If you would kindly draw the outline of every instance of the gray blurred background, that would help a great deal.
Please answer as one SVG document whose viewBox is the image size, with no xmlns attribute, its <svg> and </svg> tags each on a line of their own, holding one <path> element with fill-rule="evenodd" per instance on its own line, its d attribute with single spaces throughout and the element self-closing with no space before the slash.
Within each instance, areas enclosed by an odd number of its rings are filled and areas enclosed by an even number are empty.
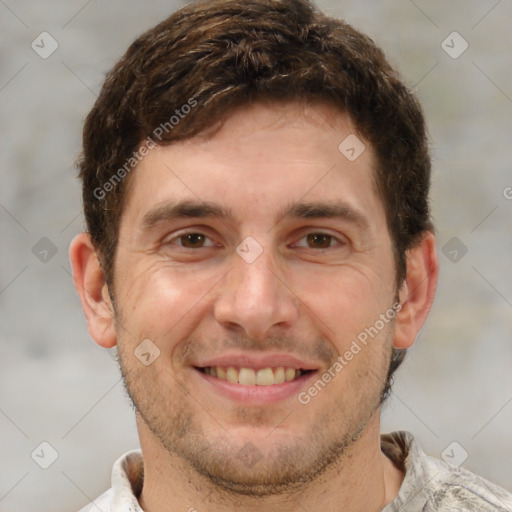
<svg viewBox="0 0 512 512">
<path fill-rule="evenodd" d="M 97 347 L 89 337 L 81 307 L 73 286 L 67 252 L 71 238 L 83 228 L 79 187 L 73 162 L 79 150 L 83 119 L 93 104 L 104 76 L 135 36 L 163 19 L 182 4 L 176 1 L 97 0 L 39 1 L 0 0 L 0 154 L 1 158 L 0 221 L 2 240 L 0 258 L 1 355 L 0 388 L 0 511 L 5 512 L 56 512 L 77 510 L 108 487 L 112 463 L 121 453 L 138 446 L 133 413 L 126 399 L 112 352 Z M 432 207 L 437 225 L 441 274 L 436 303 L 428 322 L 398 375 L 393 394 L 384 411 L 383 430 L 411 430 L 431 455 L 451 454 L 466 467 L 512 491 L 512 284 L 511 273 L 512 237 L 512 1 L 508 0 L 453 1 L 397 0 L 319 0 L 318 5 L 332 15 L 342 17 L 374 38 L 422 100 L 431 131 L 434 162 Z"/>
</svg>

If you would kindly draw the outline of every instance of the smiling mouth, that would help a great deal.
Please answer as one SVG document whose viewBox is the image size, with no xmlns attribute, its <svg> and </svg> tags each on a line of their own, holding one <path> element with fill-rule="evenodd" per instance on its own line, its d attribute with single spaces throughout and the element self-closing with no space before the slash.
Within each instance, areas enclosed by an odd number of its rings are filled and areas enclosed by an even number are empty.
<svg viewBox="0 0 512 512">
<path fill-rule="evenodd" d="M 198 370 L 213 377 L 233 383 L 248 386 L 271 386 L 277 384 L 281 384 L 295 380 L 304 375 L 310 373 L 315 370 L 308 370 L 285 367 L 265 368 L 257 369 L 241 367 L 239 368 L 231 366 L 226 367 L 218 366 L 213 366 L 209 367 L 194 367 Z"/>
</svg>

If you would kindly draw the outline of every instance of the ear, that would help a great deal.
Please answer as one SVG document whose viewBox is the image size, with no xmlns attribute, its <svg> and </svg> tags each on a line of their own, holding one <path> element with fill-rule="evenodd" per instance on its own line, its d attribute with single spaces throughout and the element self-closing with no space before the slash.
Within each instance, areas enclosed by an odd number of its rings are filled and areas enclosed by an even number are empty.
<svg viewBox="0 0 512 512">
<path fill-rule="evenodd" d="M 96 251 L 87 233 L 81 233 L 74 238 L 70 245 L 69 254 L 70 260 L 73 270 L 74 283 L 81 300 L 82 305 L 87 321 L 90 335 L 99 346 L 110 348 L 116 345 L 117 340 L 115 329 L 114 310 L 110 298 L 104 274 L 99 263 Z"/>
<path fill-rule="evenodd" d="M 431 309 L 436 290 L 439 271 L 434 234 L 427 231 L 419 244 L 407 252 L 406 257 L 407 266 L 406 277 L 399 291 L 399 299 L 402 306 L 396 316 L 394 342 L 394 348 L 405 349 L 412 346 Z"/>
</svg>

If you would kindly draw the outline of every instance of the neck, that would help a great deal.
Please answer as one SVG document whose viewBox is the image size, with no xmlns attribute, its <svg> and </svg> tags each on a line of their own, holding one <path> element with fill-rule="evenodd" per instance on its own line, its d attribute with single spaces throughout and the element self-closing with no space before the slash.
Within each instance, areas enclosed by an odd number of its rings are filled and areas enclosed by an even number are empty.
<svg viewBox="0 0 512 512">
<path fill-rule="evenodd" d="M 189 466 L 183 459 L 165 450 L 138 416 L 137 420 L 144 459 L 144 486 L 139 500 L 142 508 L 147 512 L 208 510 L 210 512 L 229 512 L 242 509 L 248 512 L 259 511 L 264 507 L 266 511 L 292 512 L 299 509 L 310 510 L 321 510 L 325 512 L 378 512 L 397 497 L 404 475 L 382 452 L 380 446 L 380 420 L 378 410 L 359 438 L 336 464 L 301 490 L 285 495 L 273 495 L 266 497 L 257 497 L 228 493 L 215 487 L 212 483 Z"/>
</svg>

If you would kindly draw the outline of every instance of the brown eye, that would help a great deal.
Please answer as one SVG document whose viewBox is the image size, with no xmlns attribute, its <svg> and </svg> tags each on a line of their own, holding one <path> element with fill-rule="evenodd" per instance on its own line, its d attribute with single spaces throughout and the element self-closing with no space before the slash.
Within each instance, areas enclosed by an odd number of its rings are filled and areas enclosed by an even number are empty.
<svg viewBox="0 0 512 512">
<path fill-rule="evenodd" d="M 205 235 L 197 233 L 188 233 L 190 234 L 183 235 L 178 238 L 180 241 L 180 245 L 187 248 L 199 248 L 204 246 L 207 237 Z"/>
<path fill-rule="evenodd" d="M 313 233 L 308 235 L 307 236 L 307 242 L 309 247 L 314 248 L 322 249 L 327 248 L 331 246 L 333 237 L 330 235 L 319 233 Z"/>
</svg>

